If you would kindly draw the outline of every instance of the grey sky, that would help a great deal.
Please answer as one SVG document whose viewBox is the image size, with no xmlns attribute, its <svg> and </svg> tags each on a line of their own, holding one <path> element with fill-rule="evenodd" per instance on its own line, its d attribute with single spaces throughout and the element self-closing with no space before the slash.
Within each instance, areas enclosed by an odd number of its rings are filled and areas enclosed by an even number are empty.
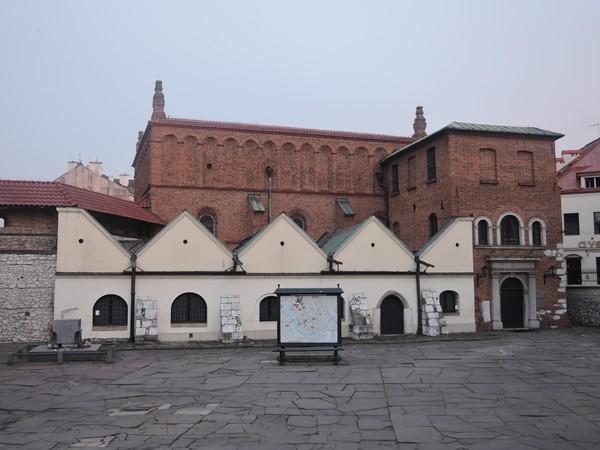
<svg viewBox="0 0 600 450">
<path fill-rule="evenodd" d="M 27 179 L 53 179 L 66 171 L 67 160 L 102 160 L 106 174 L 131 173 L 138 130 L 143 130 L 150 117 L 154 80 L 163 79 L 167 115 L 173 117 L 410 135 L 416 105 L 423 105 L 430 133 L 455 120 L 489 124 L 535 126 L 567 135 L 557 142 L 557 150 L 579 148 L 599 136 L 595 124 L 600 122 L 598 21 L 600 4 L 597 0 L 427 1 L 279 1 L 43 1 L 5 1 L 0 19 L 1 146 L 0 178 Z"/>
</svg>

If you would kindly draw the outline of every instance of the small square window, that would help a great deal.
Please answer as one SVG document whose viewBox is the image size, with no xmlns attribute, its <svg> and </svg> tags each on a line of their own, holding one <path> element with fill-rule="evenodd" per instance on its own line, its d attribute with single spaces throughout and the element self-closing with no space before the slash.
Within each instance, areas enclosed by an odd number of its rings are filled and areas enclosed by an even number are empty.
<svg viewBox="0 0 600 450">
<path fill-rule="evenodd" d="M 254 212 L 265 212 L 265 208 L 262 201 L 260 194 L 249 194 L 248 196 L 248 200 L 253 211 Z"/>
</svg>

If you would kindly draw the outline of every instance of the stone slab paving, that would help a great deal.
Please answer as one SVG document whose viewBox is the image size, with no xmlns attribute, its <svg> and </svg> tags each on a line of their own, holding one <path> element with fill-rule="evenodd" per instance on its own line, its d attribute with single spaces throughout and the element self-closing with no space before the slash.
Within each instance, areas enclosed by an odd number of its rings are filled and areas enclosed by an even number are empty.
<svg viewBox="0 0 600 450">
<path fill-rule="evenodd" d="M 600 449 L 600 329 L 576 328 L 564 330 L 486 333 L 484 339 L 466 335 L 437 339 L 387 339 L 385 343 L 346 343 L 342 362 L 338 367 L 326 362 L 297 362 L 279 366 L 270 347 L 138 350 L 120 351 L 112 363 L 96 362 L 40 363 L 17 363 L 12 366 L 0 365 L 0 449 L 125 448 L 145 449 L 168 448 L 241 449 L 416 449 L 421 450 L 456 449 Z"/>
</svg>

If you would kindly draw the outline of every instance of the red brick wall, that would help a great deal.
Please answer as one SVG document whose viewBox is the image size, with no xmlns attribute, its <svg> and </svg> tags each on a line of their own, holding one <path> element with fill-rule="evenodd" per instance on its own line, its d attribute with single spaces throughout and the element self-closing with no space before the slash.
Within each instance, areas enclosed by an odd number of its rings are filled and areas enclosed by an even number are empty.
<svg viewBox="0 0 600 450">
<path fill-rule="evenodd" d="M 400 179 L 399 192 L 389 196 L 391 229 L 409 246 L 416 249 L 425 244 L 430 238 L 428 217 L 433 213 L 438 216 L 438 230 L 451 218 L 457 216 L 488 217 L 493 223 L 493 244 L 488 247 L 475 246 L 474 265 L 476 272 L 485 265 L 487 256 L 531 257 L 540 258 L 536 263 L 537 282 L 536 289 L 544 293 L 544 312 L 541 317 L 543 326 L 563 326 L 569 323 L 565 313 L 556 319 L 556 311 L 561 309 L 558 304 L 558 277 L 549 277 L 544 285 L 543 273 L 552 265 L 559 267 L 563 263 L 555 259 L 558 242 L 562 242 L 560 196 L 556 183 L 553 141 L 522 137 L 467 134 L 442 134 L 404 152 L 387 162 L 384 173 L 391 193 L 391 166 L 398 163 Z M 512 212 L 523 220 L 525 228 L 525 242 L 519 247 L 504 248 L 497 243 L 495 227 L 502 213 Z M 532 218 L 540 218 L 546 224 L 546 245 L 542 247 L 530 246 L 527 226 Z M 490 277 L 481 279 L 476 289 L 476 312 L 479 329 L 487 329 L 490 325 L 482 322 L 481 301 L 490 299 Z M 427 183 L 426 162 L 427 148 L 436 147 L 436 181 Z M 407 173 L 408 159 L 415 155 L 417 164 L 417 187 L 411 190 L 407 190 Z M 480 154 L 480 149 L 494 149 L 496 157 L 495 181 L 489 166 L 489 153 L 485 155 Z M 533 166 L 527 165 L 532 155 Z"/>
<path fill-rule="evenodd" d="M 213 209 L 217 216 L 217 236 L 231 247 L 266 224 L 267 214 L 252 213 L 246 197 L 252 193 L 260 193 L 264 206 L 268 208 L 266 167 L 271 166 L 274 170 L 272 181 L 273 201 L 273 217 L 282 212 L 289 214 L 296 212 L 306 217 L 308 233 L 316 239 L 325 231 L 333 231 L 340 226 L 349 226 L 371 215 L 381 213 L 384 205 L 383 193 L 375 177 L 379 160 L 395 148 L 405 145 L 406 141 L 387 142 L 359 139 L 343 139 L 274 133 L 208 129 L 153 124 L 146 133 L 136 160 L 136 201 L 147 195 L 152 211 L 167 221 L 185 209 L 194 214 L 208 207 Z M 336 217 L 335 197 L 347 197 L 357 214 L 354 218 Z"/>
</svg>

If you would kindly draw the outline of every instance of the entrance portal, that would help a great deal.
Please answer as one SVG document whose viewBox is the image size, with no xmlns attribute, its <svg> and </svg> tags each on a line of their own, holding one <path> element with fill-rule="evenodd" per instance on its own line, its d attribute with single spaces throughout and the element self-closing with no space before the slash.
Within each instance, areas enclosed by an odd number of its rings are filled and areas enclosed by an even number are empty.
<svg viewBox="0 0 600 450">
<path fill-rule="evenodd" d="M 404 307 L 400 299 L 393 295 L 385 297 L 381 304 L 380 311 L 381 335 L 404 334 Z"/>
<path fill-rule="evenodd" d="M 522 282 L 515 278 L 508 278 L 502 283 L 500 291 L 501 305 L 501 319 L 503 328 L 520 328 L 524 327 L 524 306 L 523 299 L 524 299 Z"/>
</svg>

